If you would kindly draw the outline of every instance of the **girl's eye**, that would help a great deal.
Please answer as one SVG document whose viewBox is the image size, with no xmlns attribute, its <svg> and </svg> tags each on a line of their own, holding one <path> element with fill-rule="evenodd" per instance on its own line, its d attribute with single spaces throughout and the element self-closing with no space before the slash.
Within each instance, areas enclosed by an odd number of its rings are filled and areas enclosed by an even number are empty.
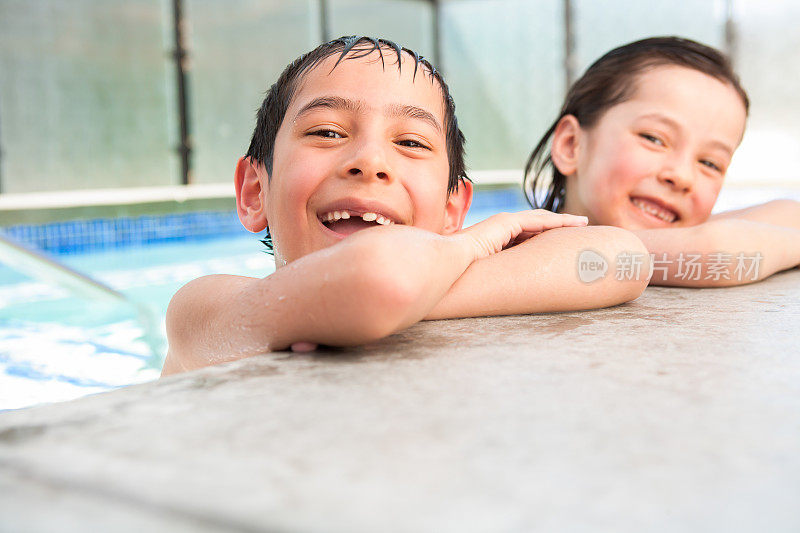
<svg viewBox="0 0 800 533">
<path fill-rule="evenodd" d="M 419 148 L 429 150 L 431 149 L 429 147 L 415 140 L 406 139 L 406 140 L 397 141 L 399 145 L 411 148 Z"/>
<path fill-rule="evenodd" d="M 650 134 L 644 133 L 643 133 L 639 136 L 647 140 L 652 143 L 660 146 L 664 146 L 664 142 L 660 139 L 657 137 Z"/>
<path fill-rule="evenodd" d="M 309 135 L 316 136 L 324 138 L 332 139 L 336 139 L 343 138 L 343 136 L 337 132 L 332 130 L 326 129 L 323 129 L 310 132 Z"/>
<path fill-rule="evenodd" d="M 717 172 L 722 173 L 722 169 L 718 165 L 711 161 L 707 160 L 700 160 L 699 162 L 703 165 Z"/>
</svg>

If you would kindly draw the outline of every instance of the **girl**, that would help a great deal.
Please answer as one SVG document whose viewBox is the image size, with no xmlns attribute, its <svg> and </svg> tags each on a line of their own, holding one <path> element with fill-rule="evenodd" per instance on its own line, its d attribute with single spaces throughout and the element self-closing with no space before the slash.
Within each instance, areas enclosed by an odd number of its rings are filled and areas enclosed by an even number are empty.
<svg viewBox="0 0 800 533">
<path fill-rule="evenodd" d="M 536 208 L 587 216 L 590 224 L 618 226 L 634 231 L 648 247 L 653 263 L 652 284 L 686 286 L 722 286 L 748 283 L 800 264 L 800 202 L 779 200 L 741 210 L 710 216 L 733 153 L 742 139 L 750 102 L 727 58 L 717 50 L 687 39 L 668 37 L 641 40 L 616 48 L 597 60 L 569 90 L 559 116 L 534 149 L 526 165 L 524 187 L 529 202 Z"/>
</svg>

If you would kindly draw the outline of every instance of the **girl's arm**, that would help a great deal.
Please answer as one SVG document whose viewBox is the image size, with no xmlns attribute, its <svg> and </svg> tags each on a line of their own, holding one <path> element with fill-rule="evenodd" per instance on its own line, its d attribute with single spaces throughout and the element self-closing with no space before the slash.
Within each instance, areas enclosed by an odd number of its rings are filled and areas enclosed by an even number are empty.
<svg viewBox="0 0 800 533">
<path fill-rule="evenodd" d="M 189 283 L 174 295 L 167 312 L 169 351 L 162 373 L 168 374 L 282 349 L 299 342 L 342 346 L 369 343 L 409 326 L 424 317 L 472 262 L 497 252 L 519 236 L 565 225 L 586 224 L 582 217 L 529 212 L 499 215 L 456 234 L 444 236 L 407 226 L 378 227 L 358 232 L 330 247 L 310 254 L 278 269 L 275 273 L 263 279 L 234 276 L 208 276 Z"/>
<path fill-rule="evenodd" d="M 692 227 L 669 229 L 640 230 L 635 232 L 642 240 L 653 255 L 653 275 L 650 284 L 672 286 L 699 287 L 716 287 L 741 285 L 761 280 L 779 271 L 800 265 L 800 228 L 769 224 L 753 220 L 728 217 L 716 217 L 708 222 Z M 751 211 L 750 215 L 759 216 L 757 211 Z"/>
<path fill-rule="evenodd" d="M 631 232 L 617 227 L 591 226 L 593 227 L 553 229 L 535 236 L 518 245 L 471 264 L 425 319 L 432 319 L 563 311 L 606 307 L 632 300 L 639 296 L 647 286 L 650 270 L 650 258 L 642 242 Z M 605 273 L 601 270 L 605 261 Z"/>
<path fill-rule="evenodd" d="M 747 208 L 720 213 L 712 216 L 709 220 L 730 219 L 734 219 L 747 220 L 792 228 L 800 230 L 800 202 L 787 199 L 778 199 L 763 204 L 752 206 Z"/>
</svg>

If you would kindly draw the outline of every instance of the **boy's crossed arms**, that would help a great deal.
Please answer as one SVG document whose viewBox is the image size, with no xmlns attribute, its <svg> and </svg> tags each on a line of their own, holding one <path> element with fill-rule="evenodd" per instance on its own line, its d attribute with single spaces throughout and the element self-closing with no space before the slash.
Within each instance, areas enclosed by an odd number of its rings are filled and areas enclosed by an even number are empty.
<svg viewBox="0 0 800 533">
<path fill-rule="evenodd" d="M 287 348 L 299 342 L 340 346 L 366 344 L 396 332 L 426 318 L 445 318 L 584 309 L 613 305 L 636 298 L 647 284 L 647 278 L 620 281 L 609 275 L 589 285 L 577 277 L 577 256 L 588 247 L 609 258 L 625 249 L 644 254 L 644 246 L 629 232 L 611 227 L 569 228 L 585 224 L 583 218 L 540 211 L 500 214 L 450 236 L 406 226 L 364 229 L 333 246 L 302 257 L 263 279 L 221 275 L 205 276 L 186 285 L 174 297 L 167 314 L 170 349 L 163 373 L 168 374 Z M 503 247 L 527 233 L 534 234 L 551 229 L 504 251 Z"/>
<path fill-rule="evenodd" d="M 647 278 L 620 281 L 611 276 L 585 285 L 576 272 L 580 253 L 589 248 L 609 259 L 623 251 L 645 253 L 644 245 L 631 233 L 614 227 L 582 228 L 585 218 L 539 211 L 497 215 L 466 229 L 460 230 L 471 201 L 472 184 L 464 178 L 463 140 L 446 84 L 428 62 L 391 42 L 362 38 L 341 38 L 321 46 L 292 63 L 266 95 L 247 155 L 239 161 L 235 176 L 238 214 L 244 226 L 255 233 L 268 229 L 276 260 L 276 272 L 263 279 L 212 275 L 190 283 L 175 294 L 167 313 L 169 353 L 162 373 L 168 374 L 301 344 L 357 345 L 379 339 L 424 319 L 580 309 L 612 305 L 635 298 L 645 289 Z"/>
</svg>

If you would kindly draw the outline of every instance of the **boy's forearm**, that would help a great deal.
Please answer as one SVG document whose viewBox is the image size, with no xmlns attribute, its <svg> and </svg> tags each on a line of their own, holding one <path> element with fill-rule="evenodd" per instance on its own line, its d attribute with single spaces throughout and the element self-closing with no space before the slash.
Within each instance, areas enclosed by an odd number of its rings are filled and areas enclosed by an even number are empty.
<svg viewBox="0 0 800 533">
<path fill-rule="evenodd" d="M 717 218 L 698 226 L 670 229 L 641 230 L 636 232 L 654 256 L 654 271 L 650 284 L 670 286 L 699 287 L 719 287 L 741 285 L 761 280 L 777 272 L 797 266 L 800 261 L 800 230 L 793 228 L 734 218 Z"/>
<path fill-rule="evenodd" d="M 300 264 L 302 260 L 296 262 L 297 276 L 305 278 L 303 296 L 297 303 L 300 308 L 322 306 L 316 317 L 314 325 L 302 324 L 293 331 L 281 336 L 278 349 L 283 349 L 293 342 L 302 341 L 332 345 L 355 345 L 373 341 L 403 329 L 421 320 L 440 299 L 475 258 L 466 239 L 458 236 L 444 236 L 411 227 L 390 227 L 371 232 L 362 232 L 352 237 L 347 249 L 340 250 L 341 259 L 319 260 L 310 256 L 309 264 Z M 324 268 L 340 261 L 352 262 L 350 270 L 336 281 L 325 279 Z M 304 301 L 315 285 L 319 296 Z"/>
<path fill-rule="evenodd" d="M 618 228 L 595 226 L 594 227 L 553 229 L 540 234 L 514 247 L 475 262 L 469 267 L 426 318 L 432 319 L 564 311 L 597 308 L 614 305 L 637 298 L 646 287 L 649 274 L 649 257 L 642 243 L 631 232 Z M 629 259 L 628 268 L 621 268 L 620 255 Z M 604 261 L 605 271 L 600 270 Z"/>
<path fill-rule="evenodd" d="M 475 258 L 465 239 L 446 237 L 414 228 L 392 227 L 360 232 L 334 246 L 306 256 L 279 269 L 265 279 L 219 276 L 196 280 L 180 291 L 170 305 L 167 318 L 170 352 L 163 373 L 167 374 L 287 348 L 296 342 L 346 346 L 371 342 L 409 326 L 424 317 Z"/>
</svg>

